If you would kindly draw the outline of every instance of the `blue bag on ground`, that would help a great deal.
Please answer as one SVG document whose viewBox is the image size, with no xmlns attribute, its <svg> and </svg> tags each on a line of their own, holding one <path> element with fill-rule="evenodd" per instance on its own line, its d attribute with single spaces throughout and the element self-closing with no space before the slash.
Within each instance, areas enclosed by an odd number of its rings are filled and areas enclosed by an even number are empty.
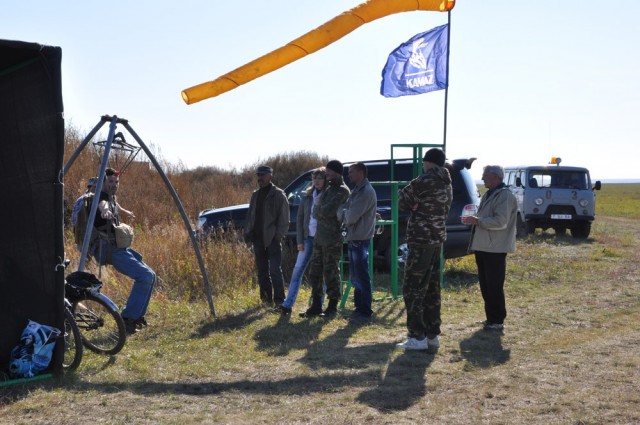
<svg viewBox="0 0 640 425">
<path fill-rule="evenodd" d="M 20 343 L 12 349 L 10 360 L 9 369 L 9 373 L 12 378 L 29 378 L 46 369 L 49 365 L 51 361 L 56 340 L 61 335 L 61 331 L 54 327 L 39 324 L 39 323 L 29 320 L 29 323 L 22 333 Z"/>
</svg>

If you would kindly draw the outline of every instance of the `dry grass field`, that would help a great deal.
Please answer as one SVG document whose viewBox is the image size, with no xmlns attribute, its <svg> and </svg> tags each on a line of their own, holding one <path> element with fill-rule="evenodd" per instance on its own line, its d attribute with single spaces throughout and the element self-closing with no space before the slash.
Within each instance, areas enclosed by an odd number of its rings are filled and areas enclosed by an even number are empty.
<svg viewBox="0 0 640 425">
<path fill-rule="evenodd" d="M 370 326 L 352 327 L 346 321 L 277 316 L 258 306 L 258 295 L 240 262 L 225 270 L 219 279 L 237 282 L 216 294 L 217 318 L 209 317 L 207 303 L 195 294 L 190 302 L 183 299 L 187 289 L 174 294 L 168 278 L 151 303 L 148 317 L 151 327 L 129 339 L 123 351 L 112 358 L 86 353 L 79 370 L 62 378 L 0 389 L 0 424 L 262 424 L 281 423 L 340 424 L 405 424 L 422 423 L 451 424 L 631 424 L 640 422 L 640 269 L 640 223 L 638 209 L 621 208 L 628 202 L 639 202 L 640 185 L 606 185 L 598 195 L 602 203 L 589 240 L 580 241 L 548 231 L 518 241 L 518 252 L 508 258 L 507 298 L 508 314 L 504 334 L 481 331 L 483 309 L 471 256 L 446 263 L 447 288 L 443 291 L 443 334 L 437 355 L 396 350 L 394 345 L 405 337 L 403 301 L 387 299 L 375 303 L 376 320 Z M 222 259 L 241 252 L 240 245 L 220 244 L 208 259 L 211 268 L 222 267 Z M 193 277 L 192 290 L 198 292 L 198 279 Z M 296 310 L 304 308 L 299 300 Z"/>
</svg>

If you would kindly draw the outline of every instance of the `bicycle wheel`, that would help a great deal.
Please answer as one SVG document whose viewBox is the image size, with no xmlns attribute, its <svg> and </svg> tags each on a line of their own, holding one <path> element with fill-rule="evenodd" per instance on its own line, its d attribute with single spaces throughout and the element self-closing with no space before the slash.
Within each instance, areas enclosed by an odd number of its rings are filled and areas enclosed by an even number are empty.
<svg viewBox="0 0 640 425">
<path fill-rule="evenodd" d="M 65 344 L 63 362 L 63 370 L 70 371 L 77 369 L 81 362 L 83 354 L 83 345 L 79 328 L 73 317 L 72 313 L 65 307 L 64 332 L 64 340 Z"/>
<path fill-rule="evenodd" d="M 81 331 L 82 341 L 87 348 L 96 353 L 113 355 L 118 353 L 124 346 L 126 339 L 125 327 L 124 322 L 117 310 L 114 310 L 103 300 L 88 293 L 84 298 L 73 302 L 73 311 L 76 322 Z"/>
</svg>

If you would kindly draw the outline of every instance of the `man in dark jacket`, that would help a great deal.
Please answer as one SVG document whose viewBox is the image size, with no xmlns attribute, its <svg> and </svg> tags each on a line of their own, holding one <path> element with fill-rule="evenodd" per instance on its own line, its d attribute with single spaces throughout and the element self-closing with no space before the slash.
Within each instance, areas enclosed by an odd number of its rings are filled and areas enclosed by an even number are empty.
<svg viewBox="0 0 640 425">
<path fill-rule="evenodd" d="M 338 219 L 337 214 L 338 208 L 348 199 L 349 191 L 343 180 L 343 164 L 336 160 L 327 162 L 326 169 L 326 175 L 328 186 L 321 197 L 317 199 L 313 214 L 317 221 L 316 235 L 313 244 L 313 253 L 309 268 L 309 281 L 312 288 L 312 305 L 304 312 L 299 315 L 303 317 L 310 317 L 323 315 L 334 316 L 337 312 L 337 307 L 340 297 L 340 282 L 339 263 L 342 253 L 342 244 L 341 223 Z M 326 294 L 329 301 L 327 308 L 323 312 L 322 307 L 323 283 L 323 275 L 326 286 Z"/>
<path fill-rule="evenodd" d="M 251 198 L 245 226 L 245 239 L 253 244 L 261 300 L 267 307 L 273 307 L 273 303 L 280 305 L 285 299 L 283 275 L 281 267 L 282 251 L 281 242 L 288 229 L 289 223 L 289 206 L 285 192 L 272 183 L 273 169 L 265 165 L 258 167 L 256 172 L 259 189 L 254 191 Z"/>
<path fill-rule="evenodd" d="M 434 148 L 427 151 L 423 159 L 423 174 L 415 179 L 410 184 L 399 191 L 399 208 L 411 212 L 408 223 L 407 232 L 408 253 L 403 290 L 403 296 L 407 313 L 408 340 L 403 343 L 396 344 L 398 348 L 409 350 L 427 350 L 436 351 L 439 347 L 438 337 L 440 333 L 441 315 L 441 303 L 439 273 L 441 266 L 441 248 L 446 238 L 445 224 L 453 198 L 450 173 L 445 167 L 445 155 L 442 150 Z"/>
</svg>

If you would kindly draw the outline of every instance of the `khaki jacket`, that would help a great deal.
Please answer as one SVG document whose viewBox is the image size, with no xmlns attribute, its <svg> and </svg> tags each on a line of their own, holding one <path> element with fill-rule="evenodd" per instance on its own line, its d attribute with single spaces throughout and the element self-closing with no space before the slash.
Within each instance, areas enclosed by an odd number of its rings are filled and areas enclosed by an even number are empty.
<svg viewBox="0 0 640 425">
<path fill-rule="evenodd" d="M 263 221 L 263 242 L 265 247 L 269 246 L 273 240 L 281 241 L 286 234 L 289 226 L 290 218 L 290 214 L 288 201 L 285 192 L 281 189 L 274 185 L 265 198 L 263 210 L 264 214 Z M 245 229 L 245 238 L 248 242 L 253 239 L 258 191 L 257 189 L 252 195 L 246 220 Z"/>
<path fill-rule="evenodd" d="M 470 251 L 479 251 L 495 253 L 508 253 L 515 252 L 516 246 L 516 234 L 517 202 L 515 197 L 508 187 L 503 187 L 498 189 L 487 198 L 488 192 L 484 194 L 481 200 L 477 215 L 478 219 L 478 224 L 474 227 L 472 239 L 470 245 Z"/>
</svg>

